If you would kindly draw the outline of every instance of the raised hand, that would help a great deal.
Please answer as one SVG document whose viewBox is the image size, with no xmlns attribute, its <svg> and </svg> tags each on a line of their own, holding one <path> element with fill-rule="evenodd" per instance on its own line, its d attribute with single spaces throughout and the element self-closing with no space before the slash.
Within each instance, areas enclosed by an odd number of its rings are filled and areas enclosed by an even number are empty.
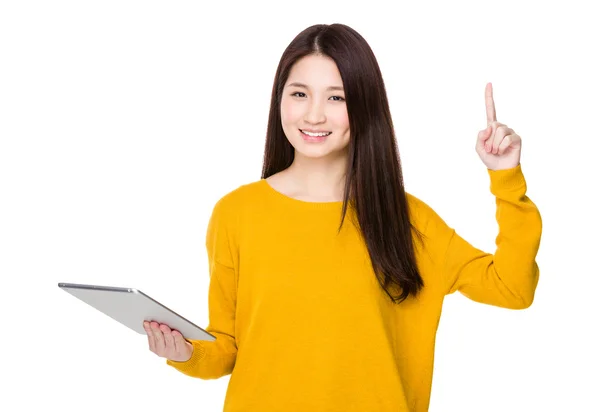
<svg viewBox="0 0 600 412">
<path fill-rule="evenodd" d="M 159 356 L 173 361 L 182 362 L 189 360 L 193 352 L 193 348 L 192 344 L 185 340 L 181 333 L 175 330 L 171 330 L 169 326 L 152 321 L 152 322 L 145 321 L 143 325 L 147 335 L 149 348 L 152 352 Z"/>
<path fill-rule="evenodd" d="M 487 83 L 485 91 L 485 99 L 487 118 L 487 127 L 479 132 L 476 144 L 476 151 L 479 156 L 488 169 L 495 170 L 509 169 L 515 167 L 520 164 L 521 142 L 521 137 L 515 133 L 513 129 L 497 121 L 495 107 L 492 90 L 492 83 Z"/>
</svg>

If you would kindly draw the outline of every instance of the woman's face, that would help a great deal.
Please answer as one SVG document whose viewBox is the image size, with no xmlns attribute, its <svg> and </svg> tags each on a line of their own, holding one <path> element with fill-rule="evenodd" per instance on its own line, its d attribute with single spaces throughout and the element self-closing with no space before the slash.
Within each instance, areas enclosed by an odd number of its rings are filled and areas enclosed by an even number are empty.
<svg viewBox="0 0 600 412">
<path fill-rule="evenodd" d="M 301 155 L 312 158 L 345 155 L 345 150 L 349 142 L 350 134 L 348 117 L 342 79 L 335 63 L 331 58 L 323 56 L 309 55 L 297 61 L 292 68 L 284 88 L 281 104 L 281 111 L 282 127 L 286 136 L 290 143 L 296 150 L 296 155 Z M 327 137 L 313 137 L 305 135 L 302 131 L 331 132 Z"/>
</svg>

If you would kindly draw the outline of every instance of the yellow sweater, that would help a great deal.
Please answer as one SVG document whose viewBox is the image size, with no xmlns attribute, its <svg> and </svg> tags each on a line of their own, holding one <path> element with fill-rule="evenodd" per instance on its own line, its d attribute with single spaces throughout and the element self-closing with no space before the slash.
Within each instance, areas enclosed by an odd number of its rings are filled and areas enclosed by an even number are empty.
<svg viewBox="0 0 600 412">
<path fill-rule="evenodd" d="M 458 290 L 472 300 L 505 308 L 524 309 L 532 304 L 539 274 L 535 259 L 541 238 L 542 224 L 538 209 L 526 195 L 526 184 L 520 165 L 512 169 L 488 172 L 491 180 L 490 189 L 496 200 L 499 229 L 495 254 L 486 253 L 472 246 L 447 225 L 427 204 L 412 195 L 407 194 L 413 222 L 426 235 L 423 249 L 416 243 L 417 260 L 425 286 L 417 298 L 410 297 L 399 305 L 393 304 L 377 282 L 365 246 L 347 214 L 341 234 L 336 234 L 343 202 L 308 202 L 294 199 L 277 191 L 264 179 L 243 185 L 222 197 L 215 205 L 206 235 L 210 275 L 208 300 L 209 316 L 208 331 L 217 337 L 215 342 L 193 341 L 194 353 L 188 362 L 166 362 L 188 376 L 212 380 L 231 373 L 223 412 L 398 412 L 402 411 L 423 412 L 428 410 L 432 378 L 435 339 L 444 296 Z"/>
</svg>

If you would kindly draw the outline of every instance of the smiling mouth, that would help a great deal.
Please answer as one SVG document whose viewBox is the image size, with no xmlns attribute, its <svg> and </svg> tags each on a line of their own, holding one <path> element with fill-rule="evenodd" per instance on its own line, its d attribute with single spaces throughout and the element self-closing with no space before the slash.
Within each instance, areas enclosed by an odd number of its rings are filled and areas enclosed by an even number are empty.
<svg viewBox="0 0 600 412">
<path fill-rule="evenodd" d="M 317 133 L 319 134 L 308 134 L 306 133 L 301 129 L 298 130 L 305 136 L 310 137 L 316 137 L 314 138 L 322 137 L 326 137 L 332 134 L 332 132 L 322 132 L 327 134 Z"/>
<path fill-rule="evenodd" d="M 301 136 L 304 142 L 309 143 L 321 143 L 325 142 L 332 132 L 328 132 L 330 133 L 326 135 L 321 135 L 313 136 L 306 134 L 302 131 L 300 129 Z"/>
</svg>

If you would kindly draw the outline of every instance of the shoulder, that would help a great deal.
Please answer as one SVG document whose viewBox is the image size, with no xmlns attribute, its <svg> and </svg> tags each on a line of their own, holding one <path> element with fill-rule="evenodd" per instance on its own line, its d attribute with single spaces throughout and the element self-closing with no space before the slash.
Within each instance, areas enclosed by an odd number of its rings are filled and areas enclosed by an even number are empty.
<svg viewBox="0 0 600 412">
<path fill-rule="evenodd" d="M 228 214 L 237 212 L 243 207 L 252 203 L 257 197 L 262 195 L 263 183 L 261 179 L 240 184 L 234 188 L 222 193 L 215 203 L 213 210 Z"/>
<path fill-rule="evenodd" d="M 454 231 L 430 205 L 416 196 L 406 193 L 410 219 L 411 224 L 418 233 L 416 237 L 419 241 L 414 244 L 417 255 L 421 256 L 436 267 L 444 258 L 448 248 L 449 243 L 453 236 Z"/>
<path fill-rule="evenodd" d="M 447 231 L 449 228 L 446 223 L 442 218 L 430 205 L 420 198 L 410 193 L 406 192 L 406 195 L 410 218 L 412 223 L 420 232 L 430 236 L 435 236 L 442 232 Z"/>
</svg>

